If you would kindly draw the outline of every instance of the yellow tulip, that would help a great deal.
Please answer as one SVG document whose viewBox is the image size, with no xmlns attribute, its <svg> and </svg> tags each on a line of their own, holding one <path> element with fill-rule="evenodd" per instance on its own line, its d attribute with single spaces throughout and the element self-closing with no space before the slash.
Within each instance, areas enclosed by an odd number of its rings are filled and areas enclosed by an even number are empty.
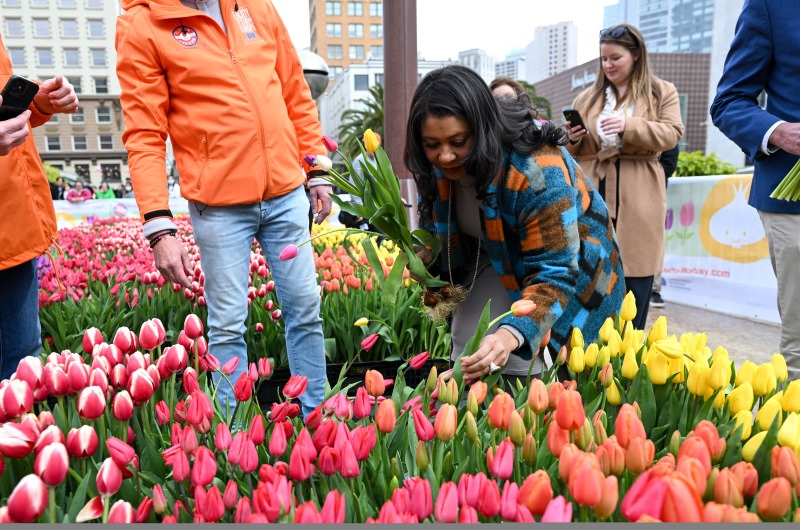
<svg viewBox="0 0 800 530">
<path fill-rule="evenodd" d="M 712 389 L 715 390 L 726 387 L 729 384 L 730 374 L 729 364 L 726 363 L 727 358 L 717 357 L 711 366 L 707 381 L 708 386 Z"/>
<path fill-rule="evenodd" d="M 778 443 L 782 446 L 789 447 L 796 452 L 800 450 L 800 414 L 796 413 L 789 413 L 786 418 L 778 433 Z"/>
<path fill-rule="evenodd" d="M 614 328 L 614 320 L 609 316 L 601 327 L 598 334 L 602 342 L 606 344 L 608 343 L 609 337 L 611 332 Z"/>
<path fill-rule="evenodd" d="M 638 348 L 634 346 L 635 335 L 635 331 L 632 326 L 626 326 L 625 330 L 620 347 L 620 352 L 624 354 L 628 349 L 633 348 L 634 350 L 638 350 Z"/>
<path fill-rule="evenodd" d="M 770 398 L 761 406 L 756 415 L 755 420 L 758 424 L 761 430 L 768 431 L 777 415 L 779 427 L 782 423 L 782 410 L 780 401 L 773 398 Z"/>
<path fill-rule="evenodd" d="M 781 401 L 783 410 L 787 412 L 800 412 L 800 380 L 793 380 L 788 384 Z"/>
<path fill-rule="evenodd" d="M 621 351 L 621 346 L 622 340 L 620 336 L 618 331 L 614 329 L 610 332 L 608 341 L 607 345 L 611 358 L 615 358 L 624 352 Z"/>
<path fill-rule="evenodd" d="M 571 348 L 579 347 L 584 348 L 585 344 L 584 343 L 584 339 L 580 328 L 576 327 L 572 331 L 570 344 Z"/>
<path fill-rule="evenodd" d="M 631 322 L 635 317 L 637 312 L 636 307 L 636 302 L 635 297 L 632 291 L 629 291 L 624 298 L 619 315 L 621 320 L 625 322 Z"/>
<path fill-rule="evenodd" d="M 369 323 L 369 319 L 365 317 L 360 318 L 354 322 L 354 326 L 359 327 L 365 326 Z"/>
<path fill-rule="evenodd" d="M 771 363 L 762 363 L 757 369 L 752 383 L 755 395 L 761 397 L 770 393 L 777 387 L 777 380 L 774 367 Z"/>
<path fill-rule="evenodd" d="M 721 409 L 725 403 L 725 395 L 723 391 L 719 391 L 716 395 L 714 400 L 713 407 L 717 409 Z M 707 398 L 714 394 L 709 387 L 709 392 Z"/>
<path fill-rule="evenodd" d="M 648 365 L 648 368 L 652 384 L 657 385 L 661 385 L 665 384 L 670 374 L 670 360 L 665 356 L 657 352 L 651 359 Z"/>
<path fill-rule="evenodd" d="M 674 339 L 663 339 L 657 341 L 654 343 L 656 350 L 671 359 L 683 356 L 685 353 L 685 349 L 681 343 Z"/>
<path fill-rule="evenodd" d="M 669 368 L 670 370 L 670 375 L 677 374 L 672 380 L 673 383 L 683 383 L 685 379 L 684 371 L 685 363 L 686 362 L 684 357 L 680 357 L 675 359 L 671 359 Z"/>
<path fill-rule="evenodd" d="M 788 380 L 788 371 L 785 358 L 781 353 L 777 353 L 772 356 L 771 361 L 770 361 L 774 368 L 776 376 L 776 378 L 779 383 Z"/>
<path fill-rule="evenodd" d="M 688 391 L 696 396 L 705 396 L 707 387 L 707 378 L 710 368 L 707 362 L 703 359 L 696 361 L 688 374 L 688 378 L 686 383 Z"/>
<path fill-rule="evenodd" d="M 736 388 L 728 394 L 727 399 L 729 403 L 731 414 L 735 416 L 742 411 L 751 411 L 753 406 L 754 396 L 752 386 L 749 382 L 745 382 L 742 386 Z"/>
<path fill-rule="evenodd" d="M 752 462 L 753 458 L 763 442 L 764 438 L 766 437 L 767 433 L 765 430 L 756 434 L 749 439 L 745 444 L 742 449 L 742 455 L 743 459 L 747 462 Z"/>
<path fill-rule="evenodd" d="M 597 358 L 599 351 L 599 349 L 596 343 L 590 343 L 586 348 L 584 355 L 584 362 L 586 366 L 591 369 L 596 365 Z"/>
<path fill-rule="evenodd" d="M 661 340 L 667 338 L 667 322 L 666 317 L 662 315 L 658 317 L 649 331 L 647 340 L 651 344 L 655 343 L 657 340 Z"/>
<path fill-rule="evenodd" d="M 613 383 L 606 388 L 606 398 L 608 402 L 612 405 L 619 406 L 622 402 L 621 395 L 617 387 L 616 382 L 611 382 Z"/>
<path fill-rule="evenodd" d="M 364 146 L 367 151 L 374 153 L 380 147 L 380 143 L 377 138 L 375 134 L 371 129 L 367 129 L 364 133 Z"/>
<path fill-rule="evenodd" d="M 753 416 L 751 410 L 742 410 L 732 417 L 736 422 L 734 429 L 735 430 L 738 426 L 742 425 L 742 435 L 741 439 L 742 441 L 746 440 L 750 437 L 752 429 L 753 421 Z"/>
<path fill-rule="evenodd" d="M 727 350 L 722 346 L 718 346 L 714 351 L 712 355 L 712 361 L 714 361 L 719 357 L 723 357 L 727 359 L 729 359 L 729 354 Z"/>
<path fill-rule="evenodd" d="M 609 350 L 607 346 L 602 346 L 599 350 L 596 360 L 596 365 L 603 367 L 610 361 L 610 355 Z"/>
<path fill-rule="evenodd" d="M 624 356 L 623 361 L 621 372 L 622 376 L 631 381 L 636 375 L 638 373 L 639 367 L 636 360 L 636 354 L 632 348 L 627 350 Z"/>
<path fill-rule="evenodd" d="M 571 351 L 570 356 L 568 362 L 568 366 L 571 371 L 577 374 L 581 373 L 585 370 L 584 352 L 582 347 L 573 347 Z"/>
<path fill-rule="evenodd" d="M 757 365 L 751 361 L 745 361 L 739 368 L 736 373 L 735 382 L 735 386 L 741 386 L 745 382 L 749 382 L 752 384 L 755 374 L 757 370 Z"/>
</svg>

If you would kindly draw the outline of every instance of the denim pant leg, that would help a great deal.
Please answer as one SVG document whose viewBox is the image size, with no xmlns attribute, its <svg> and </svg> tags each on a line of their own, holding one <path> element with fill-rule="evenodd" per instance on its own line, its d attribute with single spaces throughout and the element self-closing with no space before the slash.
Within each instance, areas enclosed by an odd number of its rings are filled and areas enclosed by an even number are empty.
<svg viewBox="0 0 800 530">
<path fill-rule="evenodd" d="M 37 356 L 41 348 L 41 326 L 39 321 L 37 263 L 37 258 L 19 265 L 0 271 L 0 379 L 7 379 L 15 372 L 20 360 L 27 356 Z"/>
<path fill-rule="evenodd" d="M 236 405 L 232 386 L 247 369 L 247 353 L 244 338 L 246 316 L 248 311 L 247 296 L 249 268 L 252 242 L 260 223 L 260 204 L 225 206 L 221 207 L 207 206 L 201 203 L 191 203 L 189 208 L 194 237 L 200 251 L 201 265 L 205 275 L 205 293 L 208 310 L 208 334 L 209 352 L 218 358 L 223 365 L 232 358 L 239 357 L 239 363 L 235 372 L 228 376 L 229 384 L 218 371 L 213 374 L 213 383 L 218 386 L 217 400 L 224 413 L 227 408 L 232 412 Z"/>
<path fill-rule="evenodd" d="M 307 376 L 308 380 L 307 390 L 301 399 L 303 414 L 307 415 L 324 400 L 325 385 L 327 380 L 322 321 L 320 314 L 320 298 L 313 254 L 310 244 L 300 246 L 298 254 L 294 259 L 281 261 L 278 256 L 287 245 L 301 243 L 309 238 L 308 221 L 308 200 L 302 186 L 285 195 L 262 202 L 262 227 L 256 237 L 264 253 L 273 276 L 285 326 L 287 349 L 291 374 Z"/>
</svg>

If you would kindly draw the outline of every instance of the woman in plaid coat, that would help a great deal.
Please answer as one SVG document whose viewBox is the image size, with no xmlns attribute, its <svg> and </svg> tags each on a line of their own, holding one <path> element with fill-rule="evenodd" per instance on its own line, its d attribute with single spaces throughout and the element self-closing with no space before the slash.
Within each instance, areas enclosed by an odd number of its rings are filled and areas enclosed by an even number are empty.
<svg viewBox="0 0 800 530">
<path fill-rule="evenodd" d="M 490 298 L 493 318 L 507 311 L 512 302 L 524 298 L 536 302 L 536 310 L 523 317 L 506 317 L 486 336 L 476 353 L 461 360 L 465 378 L 475 379 L 505 365 L 505 375 L 525 376 L 534 361 L 533 374 L 540 373 L 542 360 L 536 355 L 547 331 L 551 331 L 549 346 L 556 352 L 566 343 L 575 326 L 588 338 L 594 338 L 607 317 L 618 313 L 624 294 L 624 276 L 615 235 L 604 201 L 563 146 L 564 132 L 549 123 L 542 124 L 533 119 L 528 98 L 495 100 L 486 84 L 475 72 L 461 65 L 451 65 L 426 74 L 415 92 L 409 116 L 404 160 L 418 187 L 420 226 L 439 236 L 443 246 L 435 264 L 426 250 L 419 254 L 441 277 L 470 290 L 452 320 L 453 359 L 459 355 L 476 328 L 483 307 Z"/>
</svg>

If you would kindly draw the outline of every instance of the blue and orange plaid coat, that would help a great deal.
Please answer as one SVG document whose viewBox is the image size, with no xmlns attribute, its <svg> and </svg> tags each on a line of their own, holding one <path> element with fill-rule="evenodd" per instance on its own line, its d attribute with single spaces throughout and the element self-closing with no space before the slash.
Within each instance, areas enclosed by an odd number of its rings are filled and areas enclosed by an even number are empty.
<svg viewBox="0 0 800 530">
<path fill-rule="evenodd" d="M 618 245 L 605 203 L 573 158 L 562 147 L 546 146 L 529 155 L 511 151 L 504 155 L 504 170 L 499 179 L 489 185 L 481 200 L 480 216 L 484 246 L 494 268 L 512 300 L 527 298 L 537 303 L 535 311 L 524 317 L 506 317 L 500 324 L 513 326 L 524 335 L 527 346 L 513 352 L 526 360 L 531 359 L 547 330 L 552 330 L 550 344 L 557 351 L 568 342 L 572 329 L 578 327 L 587 338 L 595 338 L 606 318 L 618 313 L 625 293 L 623 269 Z M 448 205 L 452 182 L 436 169 L 438 192 L 431 209 L 433 220 L 421 220 L 421 226 L 436 233 L 446 249 L 448 229 Z M 450 225 L 452 270 L 463 269 L 465 258 L 454 214 Z M 448 271 L 445 251 L 440 254 L 441 270 Z"/>
</svg>

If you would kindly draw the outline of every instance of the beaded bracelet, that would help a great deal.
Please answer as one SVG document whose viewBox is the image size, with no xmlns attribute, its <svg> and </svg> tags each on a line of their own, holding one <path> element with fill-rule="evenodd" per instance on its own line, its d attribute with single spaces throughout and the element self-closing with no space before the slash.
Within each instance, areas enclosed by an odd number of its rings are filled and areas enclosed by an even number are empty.
<svg viewBox="0 0 800 530">
<path fill-rule="evenodd" d="M 171 236 L 175 237 L 177 234 L 177 229 L 172 229 L 162 233 L 150 240 L 149 245 L 151 249 L 154 249 L 157 243 L 162 240 L 166 236 Z"/>
</svg>

